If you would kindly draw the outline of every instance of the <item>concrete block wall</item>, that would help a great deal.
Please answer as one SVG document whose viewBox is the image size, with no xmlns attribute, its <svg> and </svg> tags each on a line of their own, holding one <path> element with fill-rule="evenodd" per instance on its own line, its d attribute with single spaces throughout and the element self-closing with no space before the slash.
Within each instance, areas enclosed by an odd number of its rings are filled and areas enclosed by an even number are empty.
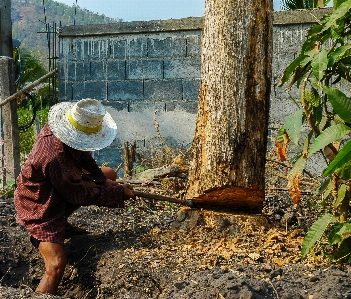
<svg viewBox="0 0 351 299">
<path fill-rule="evenodd" d="M 154 128 L 155 111 L 157 111 L 157 120 L 162 136 L 178 147 L 186 147 L 191 143 L 195 130 L 201 63 L 201 42 L 203 23 L 203 18 L 184 18 L 186 19 L 140 22 L 132 22 L 98 25 L 66 26 L 60 29 L 59 39 L 60 43 L 59 70 L 59 96 L 61 101 L 74 101 L 89 97 L 101 100 L 116 121 L 119 129 L 115 142 L 108 148 L 94 153 L 99 163 L 109 162 L 111 166 L 117 166 L 122 160 L 122 150 L 124 142 L 136 140 L 146 148 L 157 144 L 157 134 Z M 298 54 L 308 29 L 325 14 L 333 12 L 329 8 L 309 11 L 300 10 L 274 12 L 274 28 L 272 82 L 270 117 L 270 132 L 277 130 L 281 125 L 284 118 L 296 109 L 289 97 L 298 97 L 298 90 L 294 89 L 288 93 L 277 85 L 284 69 Z"/>
</svg>

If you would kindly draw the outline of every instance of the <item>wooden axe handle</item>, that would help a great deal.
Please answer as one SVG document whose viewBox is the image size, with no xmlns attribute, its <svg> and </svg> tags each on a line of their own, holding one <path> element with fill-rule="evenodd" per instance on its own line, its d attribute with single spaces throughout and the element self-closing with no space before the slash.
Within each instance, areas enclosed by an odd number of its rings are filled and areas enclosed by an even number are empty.
<svg viewBox="0 0 351 299">
<path fill-rule="evenodd" d="M 190 207 L 192 207 L 194 206 L 193 201 L 189 200 L 182 200 L 172 197 L 165 196 L 156 194 L 143 192 L 134 190 L 130 190 L 132 191 L 134 195 L 141 197 L 153 199 L 163 201 L 171 202 L 175 203 L 184 204 Z"/>
</svg>

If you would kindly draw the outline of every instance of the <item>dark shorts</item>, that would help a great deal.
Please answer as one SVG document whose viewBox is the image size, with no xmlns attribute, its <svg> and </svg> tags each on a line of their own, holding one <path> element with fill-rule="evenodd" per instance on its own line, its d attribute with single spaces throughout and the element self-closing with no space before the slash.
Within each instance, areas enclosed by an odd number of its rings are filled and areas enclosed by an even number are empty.
<svg viewBox="0 0 351 299">
<path fill-rule="evenodd" d="M 39 245 L 41 241 L 37 239 L 31 235 L 30 237 L 30 241 L 34 247 L 38 249 Z"/>
</svg>

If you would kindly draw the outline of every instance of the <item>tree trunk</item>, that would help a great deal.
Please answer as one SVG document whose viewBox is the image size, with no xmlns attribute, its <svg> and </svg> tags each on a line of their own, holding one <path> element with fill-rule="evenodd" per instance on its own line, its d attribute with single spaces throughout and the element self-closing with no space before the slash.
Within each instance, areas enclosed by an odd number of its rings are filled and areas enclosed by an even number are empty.
<svg viewBox="0 0 351 299">
<path fill-rule="evenodd" d="M 210 204 L 216 206 L 228 206 L 255 210 L 261 208 L 264 198 L 265 176 L 265 156 L 266 152 L 271 82 L 272 40 L 273 23 L 272 18 L 272 2 L 268 0 L 249 0 L 245 1 L 223 0 L 206 0 L 204 30 L 202 44 L 202 65 L 196 131 L 192 146 L 193 156 L 189 173 L 189 183 L 185 198 L 192 199 L 197 203 Z"/>
<path fill-rule="evenodd" d="M 136 146 L 136 142 L 135 142 L 131 145 L 129 145 L 129 142 L 125 142 L 124 145 L 124 158 L 123 156 L 124 164 L 124 178 L 128 178 L 131 176 L 134 162 L 135 162 Z"/>
</svg>

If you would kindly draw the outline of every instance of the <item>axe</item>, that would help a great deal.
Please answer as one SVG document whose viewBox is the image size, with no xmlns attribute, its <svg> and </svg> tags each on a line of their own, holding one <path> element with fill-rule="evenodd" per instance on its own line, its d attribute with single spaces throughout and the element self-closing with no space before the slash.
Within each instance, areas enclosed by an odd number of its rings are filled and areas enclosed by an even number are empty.
<svg viewBox="0 0 351 299">
<path fill-rule="evenodd" d="M 194 207 L 194 202 L 191 200 L 182 200 L 172 197 L 165 196 L 149 193 L 133 190 L 131 190 L 134 195 L 141 197 L 158 200 L 181 204 L 185 205 L 192 208 Z"/>
</svg>

